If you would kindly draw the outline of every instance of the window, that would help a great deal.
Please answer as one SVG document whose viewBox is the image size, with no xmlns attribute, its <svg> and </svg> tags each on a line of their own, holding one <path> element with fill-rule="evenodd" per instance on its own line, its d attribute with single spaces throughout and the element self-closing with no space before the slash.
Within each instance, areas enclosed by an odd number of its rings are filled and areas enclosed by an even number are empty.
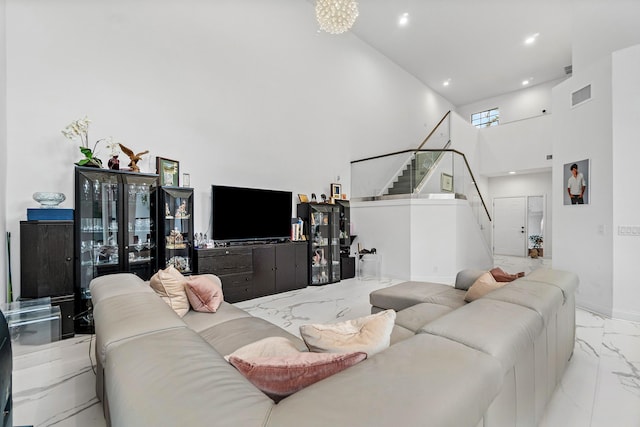
<svg viewBox="0 0 640 427">
<path fill-rule="evenodd" d="M 499 108 L 494 108 L 492 109 L 472 114 L 471 117 L 471 124 L 478 128 L 482 128 L 491 126 L 495 126 L 499 124 Z"/>
</svg>

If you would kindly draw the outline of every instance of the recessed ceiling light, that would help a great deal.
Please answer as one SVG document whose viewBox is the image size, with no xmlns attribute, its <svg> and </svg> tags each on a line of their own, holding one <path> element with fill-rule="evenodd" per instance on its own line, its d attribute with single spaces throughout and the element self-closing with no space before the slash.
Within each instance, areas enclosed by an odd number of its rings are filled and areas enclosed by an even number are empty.
<svg viewBox="0 0 640 427">
<path fill-rule="evenodd" d="M 408 24 L 409 20 L 409 14 L 406 12 L 399 17 L 398 24 L 400 26 L 405 26 Z"/>
<path fill-rule="evenodd" d="M 516 171 L 509 171 L 508 174 L 512 175 L 516 174 Z"/>
<path fill-rule="evenodd" d="M 535 43 L 535 42 L 537 38 L 540 34 L 538 33 L 536 33 L 530 36 L 525 39 L 524 43 L 528 45 Z"/>
<path fill-rule="evenodd" d="M 449 86 L 451 82 L 451 79 L 450 78 L 448 79 L 443 82 L 443 86 Z"/>
<path fill-rule="evenodd" d="M 528 80 L 523 80 L 522 83 L 522 85 L 526 86 L 527 85 L 531 82 Z"/>
</svg>

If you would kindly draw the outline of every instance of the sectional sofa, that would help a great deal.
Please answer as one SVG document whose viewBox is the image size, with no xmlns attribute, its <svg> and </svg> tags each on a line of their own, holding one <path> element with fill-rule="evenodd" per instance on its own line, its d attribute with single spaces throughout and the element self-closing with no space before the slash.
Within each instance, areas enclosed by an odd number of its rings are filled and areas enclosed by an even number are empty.
<svg viewBox="0 0 640 427">
<path fill-rule="evenodd" d="M 387 309 L 398 310 L 389 348 L 347 369 L 309 386 L 276 403 L 255 387 L 222 357 L 243 346 L 269 336 L 287 337 L 300 350 L 307 350 L 301 339 L 264 320 L 254 317 L 232 305 L 223 302 L 216 313 L 189 312 L 181 318 L 143 281 L 131 274 L 115 274 L 94 279 L 91 285 L 96 332 L 97 394 L 103 403 L 107 420 L 113 426 L 336 426 L 535 426 L 566 367 L 574 346 L 575 314 L 574 295 L 578 278 L 572 273 L 550 270 L 539 270 L 469 304 L 464 302 L 465 289 L 476 272 L 460 272 L 455 286 L 410 282 L 382 289 L 371 294 L 372 312 Z"/>
</svg>

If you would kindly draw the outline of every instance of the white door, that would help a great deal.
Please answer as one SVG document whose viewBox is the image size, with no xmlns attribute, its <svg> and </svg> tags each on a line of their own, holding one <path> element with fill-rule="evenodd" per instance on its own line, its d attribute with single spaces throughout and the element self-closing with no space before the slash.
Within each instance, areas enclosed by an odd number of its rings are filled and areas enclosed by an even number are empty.
<svg viewBox="0 0 640 427">
<path fill-rule="evenodd" d="M 496 198 L 493 202 L 494 251 L 494 255 L 526 256 L 526 197 L 509 197 L 507 198 Z"/>
</svg>

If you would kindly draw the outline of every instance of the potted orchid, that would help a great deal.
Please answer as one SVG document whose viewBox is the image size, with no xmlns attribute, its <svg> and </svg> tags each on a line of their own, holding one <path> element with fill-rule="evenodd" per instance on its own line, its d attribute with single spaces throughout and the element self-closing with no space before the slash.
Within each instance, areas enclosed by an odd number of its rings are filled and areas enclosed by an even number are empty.
<svg viewBox="0 0 640 427">
<path fill-rule="evenodd" d="M 85 166 L 102 168 L 102 162 L 99 158 L 95 157 L 95 150 L 99 142 L 103 141 L 104 139 L 97 140 L 92 148 L 89 148 L 88 130 L 90 121 L 86 115 L 84 118 L 75 120 L 62 130 L 62 134 L 68 139 L 73 141 L 79 139 L 81 144 L 79 148 L 81 152 L 85 157 L 76 163 L 79 166 Z"/>
</svg>

